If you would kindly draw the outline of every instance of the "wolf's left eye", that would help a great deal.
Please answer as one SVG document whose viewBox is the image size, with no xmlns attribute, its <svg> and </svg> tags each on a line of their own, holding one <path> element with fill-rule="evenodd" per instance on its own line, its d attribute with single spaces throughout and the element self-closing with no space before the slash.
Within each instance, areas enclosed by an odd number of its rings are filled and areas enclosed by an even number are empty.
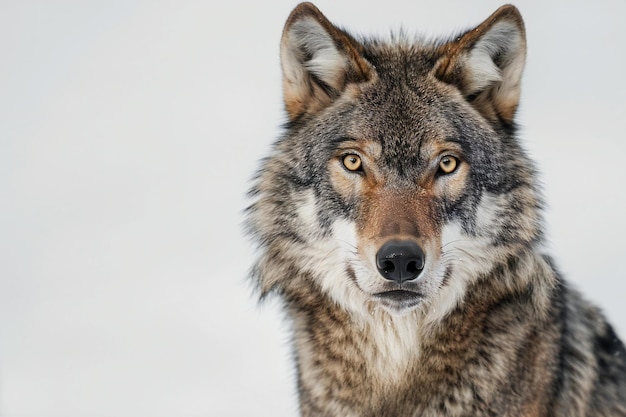
<svg viewBox="0 0 626 417">
<path fill-rule="evenodd" d="M 444 174 L 450 174 L 455 171 L 458 165 L 458 159 L 452 156 L 444 156 L 440 161 L 439 166 L 439 170 Z"/>
<path fill-rule="evenodd" d="M 355 172 L 358 171 L 362 171 L 362 161 L 360 157 L 358 155 L 354 154 L 348 154 L 343 157 L 343 164 L 347 170 Z"/>
</svg>

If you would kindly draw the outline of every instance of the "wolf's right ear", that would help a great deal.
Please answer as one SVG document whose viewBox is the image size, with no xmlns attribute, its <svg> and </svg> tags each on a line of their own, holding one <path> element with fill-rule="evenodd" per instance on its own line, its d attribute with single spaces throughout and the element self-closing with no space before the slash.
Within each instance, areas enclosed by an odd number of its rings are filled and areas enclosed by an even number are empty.
<svg viewBox="0 0 626 417">
<path fill-rule="evenodd" d="M 312 114 L 317 112 L 330 104 L 343 93 L 349 84 L 365 82 L 371 79 L 373 72 L 371 65 L 361 56 L 361 45 L 348 34 L 336 27 L 311 3 L 301 3 L 291 13 L 284 27 L 280 49 L 283 80 L 283 90 L 285 106 L 290 119 L 293 120 L 306 113 Z"/>
</svg>

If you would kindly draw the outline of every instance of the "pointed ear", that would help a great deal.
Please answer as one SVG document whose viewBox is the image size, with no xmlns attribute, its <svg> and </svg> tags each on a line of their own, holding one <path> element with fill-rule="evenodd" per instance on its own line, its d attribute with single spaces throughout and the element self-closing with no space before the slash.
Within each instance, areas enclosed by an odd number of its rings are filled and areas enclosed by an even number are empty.
<svg viewBox="0 0 626 417">
<path fill-rule="evenodd" d="M 526 43 L 524 23 L 518 10 L 513 5 L 504 5 L 476 28 L 467 32 L 453 41 L 442 46 L 442 56 L 435 66 L 435 74 L 440 80 L 455 85 L 462 93 L 485 117 L 493 122 L 501 121 L 509 125 L 513 123 L 516 110 L 519 103 L 521 78 L 525 62 L 526 50 Z"/>
<path fill-rule="evenodd" d="M 314 113 L 329 105 L 344 92 L 348 84 L 368 81 L 373 74 L 373 69 L 362 56 L 360 44 L 349 35 L 331 24 L 321 12 L 311 3 L 301 3 L 291 13 L 286 23 L 281 40 L 281 61 L 283 77 L 283 90 L 285 106 L 291 120 L 307 113 Z"/>
</svg>

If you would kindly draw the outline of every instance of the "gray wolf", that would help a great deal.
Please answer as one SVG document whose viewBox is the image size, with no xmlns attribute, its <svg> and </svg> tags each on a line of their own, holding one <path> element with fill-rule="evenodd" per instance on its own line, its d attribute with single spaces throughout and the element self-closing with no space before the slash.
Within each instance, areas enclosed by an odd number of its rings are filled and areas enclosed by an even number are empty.
<svg viewBox="0 0 626 417">
<path fill-rule="evenodd" d="M 407 35 L 394 35 L 387 39 L 356 37 L 332 24 L 313 4 L 303 3 L 295 8 L 286 22 L 281 42 L 284 103 L 288 122 L 255 178 L 246 215 L 247 229 L 256 243 L 259 255 L 251 274 L 262 296 L 279 295 L 292 327 L 301 416 L 449 416 L 573 417 L 626 416 L 626 350 L 601 312 L 567 284 L 543 248 L 542 200 L 535 169 L 517 139 L 515 119 L 526 52 L 525 27 L 516 7 L 504 5 L 475 28 L 443 40 L 410 39 Z"/>
</svg>

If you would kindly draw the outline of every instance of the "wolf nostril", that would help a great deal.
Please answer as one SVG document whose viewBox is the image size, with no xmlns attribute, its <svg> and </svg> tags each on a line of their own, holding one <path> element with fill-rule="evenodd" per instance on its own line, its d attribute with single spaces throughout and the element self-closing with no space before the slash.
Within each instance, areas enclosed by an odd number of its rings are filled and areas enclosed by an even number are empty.
<svg viewBox="0 0 626 417">
<path fill-rule="evenodd" d="M 407 271 L 410 273 L 420 273 L 418 272 L 420 268 L 417 267 L 417 262 L 415 261 L 410 261 L 407 265 Z"/>
<path fill-rule="evenodd" d="M 380 267 L 379 265 L 379 269 L 381 269 L 386 273 L 391 273 L 395 271 L 395 266 L 393 262 L 389 260 L 385 260 L 383 261 L 382 261 Z"/>
<path fill-rule="evenodd" d="M 386 279 L 394 281 L 398 283 L 415 279 L 420 274 L 424 267 L 425 263 L 425 255 L 421 248 L 413 241 L 403 241 L 393 240 L 386 243 L 381 247 L 376 256 L 376 263 L 380 274 Z"/>
</svg>

